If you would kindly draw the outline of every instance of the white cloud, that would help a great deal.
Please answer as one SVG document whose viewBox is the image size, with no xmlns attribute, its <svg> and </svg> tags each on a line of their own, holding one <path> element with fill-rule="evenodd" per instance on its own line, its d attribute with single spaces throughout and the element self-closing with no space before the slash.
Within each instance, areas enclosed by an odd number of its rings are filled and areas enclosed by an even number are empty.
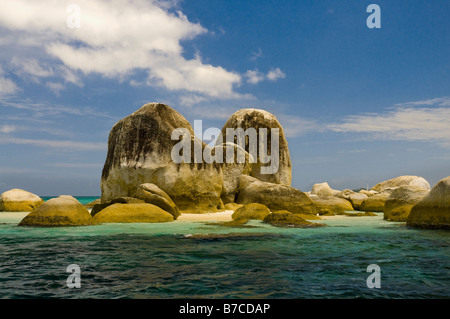
<svg viewBox="0 0 450 319">
<path fill-rule="evenodd" d="M 256 84 L 264 80 L 265 79 L 265 75 L 257 70 L 248 70 L 245 74 L 246 79 L 247 77 L 247 82 L 252 84 Z"/>
<path fill-rule="evenodd" d="M 284 134 L 285 132 L 286 137 L 298 137 L 303 135 L 310 131 L 314 131 L 318 129 L 318 125 L 315 121 L 303 118 L 296 116 L 284 114 L 281 114 L 276 116 L 283 128 Z"/>
<path fill-rule="evenodd" d="M 16 131 L 16 127 L 13 125 L 4 125 L 0 127 L 0 132 L 3 133 L 7 134 L 12 132 Z"/>
<path fill-rule="evenodd" d="M 22 74 L 25 73 L 25 74 L 34 76 L 39 77 L 46 77 L 53 76 L 53 71 L 49 68 L 50 69 L 45 69 L 40 66 L 39 62 L 35 59 L 22 59 L 17 57 L 13 57 L 11 60 L 11 64 L 16 68 L 18 74 Z"/>
<path fill-rule="evenodd" d="M 275 69 L 270 70 L 267 75 L 267 78 L 272 81 L 277 81 L 275 80 L 281 79 L 286 77 L 285 73 L 280 70 L 279 68 L 275 68 Z"/>
<path fill-rule="evenodd" d="M 264 56 L 263 55 L 261 48 L 257 48 L 259 49 L 256 52 L 252 52 L 251 55 L 250 59 L 251 61 L 255 61 L 260 58 Z"/>
<path fill-rule="evenodd" d="M 5 136 L 0 136 L 0 144 L 32 145 L 31 146 L 55 148 L 62 149 L 73 151 L 105 151 L 106 147 L 106 143 L 83 142 L 67 140 L 59 140 L 37 139 L 30 139 L 20 138 Z"/>
<path fill-rule="evenodd" d="M 19 91 L 19 89 L 15 83 L 11 80 L 7 78 L 3 77 L 0 76 L 0 95 L 8 95 L 13 94 Z"/>
<path fill-rule="evenodd" d="M 429 106 L 433 105 L 438 106 L 450 106 L 450 97 L 439 97 L 441 98 L 436 98 L 425 100 L 410 102 L 395 104 L 397 106 Z"/>
<path fill-rule="evenodd" d="M 58 82 L 47 82 L 46 85 L 54 94 L 59 95 L 60 91 L 64 89 L 65 88 L 64 85 Z"/>
<path fill-rule="evenodd" d="M 411 107 L 403 106 L 395 108 L 383 113 L 373 113 L 348 116 L 343 123 L 328 125 L 328 129 L 337 132 L 346 132 L 368 134 L 365 138 L 377 139 L 415 141 L 427 141 L 440 143 L 441 145 L 450 146 L 450 127 L 449 123 L 450 115 L 450 107 Z M 401 105 L 439 105 L 447 103 L 445 99 L 441 98 L 426 101 L 410 102 Z"/>
<path fill-rule="evenodd" d="M 132 76 L 133 71 L 138 69 L 145 70 L 148 75 L 147 84 L 160 86 L 169 90 L 193 92 L 207 97 L 222 98 L 236 98 L 241 96 L 234 89 L 241 83 L 241 75 L 218 66 L 203 63 L 198 56 L 189 60 L 182 56 L 183 48 L 179 42 L 192 39 L 209 31 L 197 23 L 193 23 L 180 11 L 172 12 L 176 7 L 176 2 L 168 1 L 163 2 L 138 0 L 77 0 L 76 4 L 81 8 L 81 29 L 69 29 L 66 24 L 67 15 L 66 8 L 70 2 L 54 1 L 15 0 L 0 2 L 0 26 L 18 34 L 22 45 L 42 47 L 49 56 L 57 59 L 72 71 L 80 71 L 86 74 L 98 73 L 106 77 L 119 77 Z M 38 77 L 53 75 L 56 70 L 44 68 L 31 60 L 17 60 L 16 63 L 22 70 Z M 74 83 L 80 83 L 68 73 L 65 80 Z M 24 39 L 34 39 L 34 41 L 24 41 Z"/>
</svg>

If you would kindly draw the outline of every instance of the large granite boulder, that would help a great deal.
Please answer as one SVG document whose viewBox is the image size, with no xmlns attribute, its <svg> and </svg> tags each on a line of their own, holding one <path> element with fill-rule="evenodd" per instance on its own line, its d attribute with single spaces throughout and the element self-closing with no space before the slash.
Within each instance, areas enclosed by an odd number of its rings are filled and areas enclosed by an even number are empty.
<svg viewBox="0 0 450 319">
<path fill-rule="evenodd" d="M 242 109 L 232 114 L 221 130 L 221 134 L 218 139 L 217 145 L 227 142 L 231 142 L 240 146 L 251 155 L 255 162 L 251 164 L 251 170 L 250 175 L 262 181 L 287 185 L 291 185 L 292 173 L 292 168 L 287 141 L 283 129 L 281 125 L 274 115 L 266 111 L 258 109 Z M 249 136 L 240 140 L 231 134 L 232 131 L 236 132 L 240 129 L 251 135 L 252 129 L 256 134 L 256 142 Z M 272 147 L 275 149 L 278 141 L 278 152 L 271 153 Z M 266 154 L 271 157 L 270 162 L 268 158 L 263 158 L 260 154 Z M 267 143 L 265 149 L 261 150 L 261 144 Z M 278 140 L 276 136 L 274 128 L 278 130 Z M 274 142 L 272 145 L 272 137 Z"/>
<path fill-rule="evenodd" d="M 351 203 L 346 199 L 333 196 L 325 196 L 309 195 L 316 208 L 316 212 L 320 215 L 341 215 L 348 211 L 353 211 L 354 209 Z"/>
<path fill-rule="evenodd" d="M 354 193 L 356 194 L 351 194 L 348 199 L 351 203 L 354 209 L 359 211 L 362 204 L 369 196 L 365 195 L 367 194 L 359 193 Z M 372 194 L 371 196 L 373 196 Z"/>
<path fill-rule="evenodd" d="M 429 183 L 422 177 L 409 175 L 404 175 L 406 176 L 400 176 L 383 182 L 379 183 L 370 189 L 380 193 L 389 188 L 394 188 L 402 186 L 417 186 L 428 190 L 431 188 Z"/>
<path fill-rule="evenodd" d="M 257 203 L 251 203 L 243 206 L 237 209 L 232 215 L 232 219 L 237 220 L 246 219 L 263 220 L 269 213 L 270 215 L 270 210 L 265 205 Z"/>
<path fill-rule="evenodd" d="M 416 186 L 400 186 L 393 191 L 385 203 L 384 210 L 384 219 L 392 221 L 399 221 L 403 222 L 406 221 L 413 206 L 423 199 L 429 192 L 429 190 Z"/>
<path fill-rule="evenodd" d="M 19 189 L 13 189 L 3 193 L 0 197 L 0 211 L 23 212 L 30 212 L 37 208 L 45 202 L 38 196 L 29 192 Z"/>
<path fill-rule="evenodd" d="M 450 229 L 450 176 L 443 179 L 437 183 L 425 197 L 412 208 L 407 219 L 407 226 L 423 228 L 435 228 Z"/>
<path fill-rule="evenodd" d="M 222 154 L 221 163 L 222 161 L 223 182 L 222 189 L 221 198 L 224 204 L 233 203 L 237 194 L 239 190 L 240 176 L 244 174 L 245 175 L 251 175 L 252 167 L 250 163 L 252 156 L 241 147 L 233 143 L 224 143 L 213 148 L 213 154 L 216 155 Z M 233 150 L 233 160 L 228 163 L 226 157 L 228 147 Z M 242 163 L 238 163 L 238 154 L 239 150 L 243 152 L 245 161 Z"/>
<path fill-rule="evenodd" d="M 322 182 L 324 183 L 320 183 L 314 184 L 311 190 L 310 194 L 314 195 L 323 196 L 336 196 L 341 193 L 341 191 L 332 189 L 327 182 Z"/>
<path fill-rule="evenodd" d="M 109 223 L 156 223 L 169 222 L 174 220 L 173 216 L 159 207 L 154 205 L 145 203 L 135 204 L 121 204 L 117 203 L 107 207 L 98 213 L 91 219 L 94 224 Z"/>
<path fill-rule="evenodd" d="M 271 211 L 284 210 L 300 214 L 316 214 L 316 210 L 314 205 L 310 198 L 303 192 L 288 185 L 264 182 L 250 176 L 242 175 L 240 181 L 239 193 L 237 195 L 236 202 L 241 204 L 258 203 L 266 205 Z"/>
<path fill-rule="evenodd" d="M 92 222 L 92 218 L 88 210 L 76 199 L 70 196 L 61 196 L 59 197 L 50 199 L 37 208 L 37 209 L 25 216 L 19 224 L 19 226 L 38 226 L 45 227 L 68 226 L 79 226 L 90 225 Z"/>
<path fill-rule="evenodd" d="M 381 212 L 385 211 L 384 210 L 385 203 L 391 194 L 391 192 L 382 192 L 369 197 L 362 201 L 359 208 L 360 211 Z"/>
<path fill-rule="evenodd" d="M 155 205 L 168 212 L 176 219 L 180 214 L 179 210 L 175 203 L 172 200 L 168 194 L 155 185 L 150 183 L 146 183 L 139 186 L 134 196 L 135 197 L 143 200 L 147 203 Z"/>
<path fill-rule="evenodd" d="M 201 213 L 216 212 L 224 208 L 220 197 L 223 181 L 221 165 L 217 163 L 208 163 L 198 156 L 198 148 L 203 153 L 209 146 L 196 138 L 189 122 L 179 113 L 166 105 L 157 103 L 148 103 L 132 114 L 116 123 L 110 133 L 108 143 L 108 152 L 102 174 L 101 186 L 103 203 L 118 197 L 134 196 L 140 184 L 150 183 L 154 184 L 169 195 L 181 212 Z"/>
</svg>

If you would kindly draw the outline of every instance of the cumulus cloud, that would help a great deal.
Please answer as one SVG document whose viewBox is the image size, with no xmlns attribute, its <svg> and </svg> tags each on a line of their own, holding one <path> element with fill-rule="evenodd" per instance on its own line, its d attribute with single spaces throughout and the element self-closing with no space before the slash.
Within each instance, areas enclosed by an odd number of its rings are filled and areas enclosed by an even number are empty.
<svg viewBox="0 0 450 319">
<path fill-rule="evenodd" d="M 281 79 L 286 77 L 285 73 L 280 70 L 279 68 L 275 68 L 275 69 L 270 70 L 267 75 L 267 78 L 272 81 L 277 81 L 275 80 Z"/>
<path fill-rule="evenodd" d="M 448 122 L 450 118 L 450 107 L 444 107 L 450 100 L 447 98 L 438 98 L 430 100 L 404 103 L 383 113 L 372 113 L 348 116 L 342 123 L 328 125 L 329 130 L 337 132 L 344 132 L 369 134 L 365 136 L 374 139 L 417 141 L 427 141 L 436 142 L 445 146 L 450 146 L 450 126 Z M 415 107 L 418 105 L 427 105 L 422 107 Z"/>
<path fill-rule="evenodd" d="M 183 56 L 183 48 L 179 42 L 192 39 L 208 32 L 204 27 L 197 23 L 193 23 L 180 11 L 176 11 L 176 7 L 172 1 L 118 0 L 80 0 L 76 2 L 80 9 L 80 28 L 69 28 L 66 20 L 74 18 L 66 11 L 70 1 L 52 1 L 16 0 L 0 2 L 0 26 L 16 34 L 20 45 L 40 48 L 44 47 L 46 58 L 58 59 L 64 68 L 58 70 L 45 68 L 37 61 L 18 57 L 12 62 L 18 70 L 39 77 L 53 76 L 57 70 L 66 81 L 81 85 L 74 71 L 86 74 L 96 73 L 108 77 L 121 78 L 133 75 L 134 70 L 144 70 L 147 74 L 146 84 L 159 86 L 169 90 L 186 91 L 207 97 L 222 98 L 235 98 L 241 96 L 234 90 L 241 83 L 241 74 L 227 70 L 220 66 L 203 63 L 198 56 L 188 59 Z"/>
<path fill-rule="evenodd" d="M 257 70 L 248 70 L 244 75 L 247 80 L 247 83 L 254 84 L 256 84 L 267 79 L 267 80 L 272 81 L 276 81 L 279 79 L 285 78 L 286 77 L 285 73 L 280 70 L 279 68 L 274 68 L 276 69 L 271 69 L 267 74 L 263 74 L 263 73 Z"/>
</svg>

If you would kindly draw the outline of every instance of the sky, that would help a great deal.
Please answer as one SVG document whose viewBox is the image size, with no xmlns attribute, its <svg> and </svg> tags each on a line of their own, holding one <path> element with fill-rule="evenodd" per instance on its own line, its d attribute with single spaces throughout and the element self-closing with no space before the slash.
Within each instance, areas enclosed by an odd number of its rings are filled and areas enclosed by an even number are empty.
<svg viewBox="0 0 450 319">
<path fill-rule="evenodd" d="M 450 174 L 450 4 L 448 0 L 373 0 L 259 1 L 193 0 L 104 0 L 37 1 L 31 0 L 0 1 L 0 193 L 13 188 L 20 188 L 42 196 L 67 194 L 79 196 L 100 196 L 101 171 L 106 158 L 108 134 L 115 123 L 150 102 L 165 102 L 191 121 L 202 120 L 204 130 L 209 127 L 220 128 L 235 111 L 244 108 L 264 109 L 275 115 L 282 125 L 287 137 L 292 164 L 292 186 L 308 192 L 313 184 L 326 181 L 335 189 L 371 187 L 379 182 L 402 175 L 424 176 L 432 186 Z M 373 12 L 366 9 L 371 4 L 378 4 L 380 11 L 380 28 L 369 28 L 366 22 Z"/>
</svg>

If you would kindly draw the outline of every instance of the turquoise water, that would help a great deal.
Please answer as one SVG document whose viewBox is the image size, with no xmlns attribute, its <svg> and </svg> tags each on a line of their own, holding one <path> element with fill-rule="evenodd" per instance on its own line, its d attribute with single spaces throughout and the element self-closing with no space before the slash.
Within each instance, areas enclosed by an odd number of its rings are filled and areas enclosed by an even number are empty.
<svg viewBox="0 0 450 319">
<path fill-rule="evenodd" d="M 110 224 L 84 227 L 42 228 L 17 227 L 23 213 L 0 213 L 0 298 L 450 298 L 450 232 L 445 231 L 409 229 L 402 223 L 385 222 L 380 215 L 372 217 L 343 217 L 320 221 L 329 227 L 304 229 L 278 228 L 255 221 L 249 222 L 255 228 L 233 228 L 207 225 L 203 222 L 178 221 L 159 224 Z M 369 289 L 366 284 L 368 264 L 378 264 L 381 269 L 381 289 Z M 75 263 L 81 267 L 81 289 L 68 289 L 66 267 Z M 201 238 L 195 234 L 209 234 Z"/>
<path fill-rule="evenodd" d="M 75 197 L 82 205 L 87 204 L 101 197 L 97 196 L 75 196 Z M 46 201 L 52 198 L 59 197 L 57 196 L 41 196 L 41 198 L 45 201 Z"/>
</svg>

